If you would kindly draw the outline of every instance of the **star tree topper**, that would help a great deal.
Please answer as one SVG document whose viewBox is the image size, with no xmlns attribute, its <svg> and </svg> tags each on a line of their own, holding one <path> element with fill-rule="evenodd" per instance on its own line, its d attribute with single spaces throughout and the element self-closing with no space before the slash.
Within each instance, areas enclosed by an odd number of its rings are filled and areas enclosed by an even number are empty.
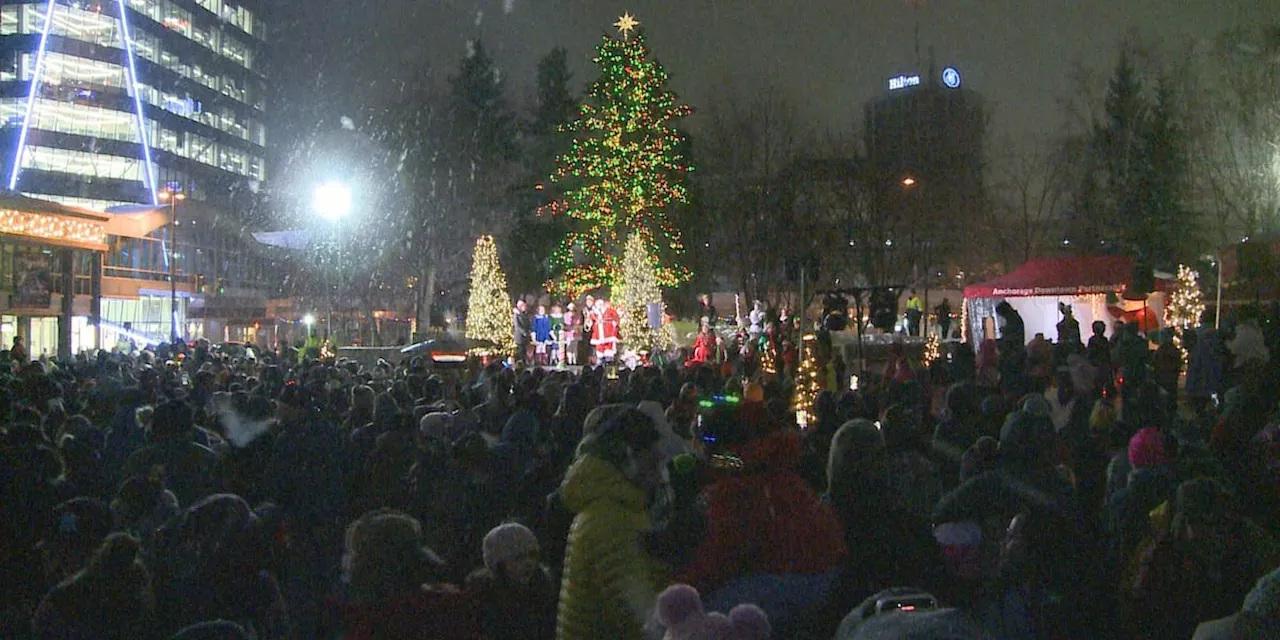
<svg viewBox="0 0 1280 640">
<path fill-rule="evenodd" d="M 624 39 L 628 39 L 631 33 L 640 24 L 629 12 L 625 12 L 614 25 L 621 33 Z"/>
</svg>

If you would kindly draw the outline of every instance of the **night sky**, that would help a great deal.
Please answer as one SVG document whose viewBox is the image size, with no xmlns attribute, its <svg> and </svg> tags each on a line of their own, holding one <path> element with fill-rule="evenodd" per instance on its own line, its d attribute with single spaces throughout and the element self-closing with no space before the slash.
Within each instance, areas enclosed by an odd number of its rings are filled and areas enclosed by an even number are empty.
<svg viewBox="0 0 1280 640">
<path fill-rule="evenodd" d="M 368 0 L 273 0 L 279 100 L 273 107 L 274 141 L 287 142 L 314 129 L 330 128 L 337 118 L 379 101 L 399 77 L 416 68 L 431 68 L 441 78 L 453 72 L 470 39 L 480 37 L 499 65 L 514 95 L 531 95 L 536 60 L 556 45 L 567 46 L 577 85 L 594 78 L 593 47 L 625 9 L 641 20 L 652 49 L 672 75 L 672 88 L 697 109 L 730 86 L 741 94 L 772 86 L 788 94 L 803 119 L 817 131 L 849 135 L 860 125 L 861 103 L 883 92 L 889 75 L 927 71 L 916 59 L 914 29 L 920 23 L 921 57 L 933 45 L 939 66 L 955 66 L 962 72 L 966 86 L 983 94 L 991 108 L 992 144 L 1055 134 L 1064 122 L 1060 102 L 1072 91 L 1072 71 L 1078 63 L 1104 72 L 1112 65 L 1120 38 L 1129 28 L 1163 49 L 1184 51 L 1188 42 L 1211 38 L 1227 28 L 1249 23 L 1280 23 L 1280 1 L 1260 0 L 939 0 L 917 6 L 903 0 Z"/>
</svg>

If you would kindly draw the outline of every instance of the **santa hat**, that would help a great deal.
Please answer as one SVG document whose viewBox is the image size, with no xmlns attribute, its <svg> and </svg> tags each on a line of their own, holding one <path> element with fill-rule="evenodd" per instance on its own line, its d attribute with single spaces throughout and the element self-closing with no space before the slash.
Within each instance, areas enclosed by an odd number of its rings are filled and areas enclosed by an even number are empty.
<svg viewBox="0 0 1280 640">
<path fill-rule="evenodd" d="M 482 543 L 483 561 L 487 569 L 495 573 L 502 562 L 513 560 L 526 553 L 539 551 L 539 543 L 534 533 L 522 524 L 516 523 L 507 523 L 498 526 L 488 532 Z"/>
</svg>

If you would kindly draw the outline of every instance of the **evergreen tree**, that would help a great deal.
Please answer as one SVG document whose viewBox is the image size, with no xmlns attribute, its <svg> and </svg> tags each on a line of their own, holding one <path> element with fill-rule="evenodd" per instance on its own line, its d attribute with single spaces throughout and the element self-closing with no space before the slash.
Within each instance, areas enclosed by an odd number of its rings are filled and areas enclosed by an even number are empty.
<svg viewBox="0 0 1280 640">
<path fill-rule="evenodd" d="M 554 181 L 567 187 L 565 197 L 544 208 L 544 213 L 567 217 L 573 226 L 551 258 L 559 277 L 547 283 L 549 289 L 574 297 L 583 292 L 615 283 L 619 277 L 622 245 L 632 233 L 638 233 L 658 263 L 658 281 L 661 286 L 675 286 L 689 279 L 691 273 L 678 262 L 684 251 L 679 232 L 669 217 L 672 206 L 686 202 L 685 176 L 691 169 L 680 151 L 682 137 L 674 126 L 675 121 L 691 113 L 666 87 L 667 75 L 659 63 L 651 58 L 642 33 L 628 38 L 625 32 L 622 38 L 604 37 L 596 52 L 601 75 L 591 88 L 579 118 L 566 128 L 576 135 L 572 149 L 560 157 Z"/>
<path fill-rule="evenodd" d="M 474 251 L 470 281 L 471 284 L 465 334 L 468 339 L 489 341 L 497 346 L 497 351 L 503 355 L 511 355 L 515 350 L 511 314 L 511 300 L 508 290 L 506 277 L 498 258 L 498 251 L 492 236 L 485 235 L 478 238 Z"/>
<path fill-rule="evenodd" d="M 620 275 L 612 293 L 620 309 L 620 336 L 629 349 L 648 349 L 658 342 L 657 332 L 648 325 L 648 304 L 661 302 L 661 292 L 657 280 L 656 266 L 646 247 L 643 237 L 638 233 L 633 233 L 627 240 L 621 266 Z"/>
<path fill-rule="evenodd" d="M 1076 241 L 1074 246 L 1088 253 L 1117 251 L 1133 257 L 1143 270 L 1156 266 L 1170 267 L 1194 254 L 1199 220 L 1188 204 L 1188 139 L 1179 102 L 1168 75 L 1157 75 L 1149 91 L 1135 62 L 1139 54 L 1136 44 L 1129 42 L 1123 46 L 1108 85 L 1101 113 L 1086 139 L 1073 141 L 1067 148 L 1074 160 L 1079 181 L 1068 223 L 1068 237 Z"/>
<path fill-rule="evenodd" d="M 568 221 L 561 217 L 537 215 L 540 208 L 561 196 L 555 184 L 548 184 L 547 178 L 555 169 L 555 159 L 569 149 L 572 143 L 572 134 L 563 130 L 576 114 L 577 102 L 569 88 L 571 77 L 567 64 L 567 51 L 556 47 L 539 62 L 537 73 L 537 104 L 530 120 L 524 124 L 522 147 L 525 176 L 518 186 L 519 191 L 509 240 L 504 247 L 504 261 L 513 268 L 511 283 L 517 292 L 537 291 L 552 275 L 550 257 L 562 238 L 570 231 Z"/>
</svg>

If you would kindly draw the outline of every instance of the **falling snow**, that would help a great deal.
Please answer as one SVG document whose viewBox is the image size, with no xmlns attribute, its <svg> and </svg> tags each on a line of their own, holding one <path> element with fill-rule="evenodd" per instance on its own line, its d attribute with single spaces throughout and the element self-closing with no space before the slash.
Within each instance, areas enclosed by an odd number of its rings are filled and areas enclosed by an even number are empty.
<svg viewBox="0 0 1280 640">
<path fill-rule="evenodd" d="M 342 116 L 340 120 L 342 128 L 349 131 L 355 131 L 355 125 L 353 119 L 348 116 Z"/>
<path fill-rule="evenodd" d="M 504 0 L 503 6 L 504 8 L 504 14 L 510 14 L 514 11 L 515 7 L 515 0 Z"/>
</svg>

